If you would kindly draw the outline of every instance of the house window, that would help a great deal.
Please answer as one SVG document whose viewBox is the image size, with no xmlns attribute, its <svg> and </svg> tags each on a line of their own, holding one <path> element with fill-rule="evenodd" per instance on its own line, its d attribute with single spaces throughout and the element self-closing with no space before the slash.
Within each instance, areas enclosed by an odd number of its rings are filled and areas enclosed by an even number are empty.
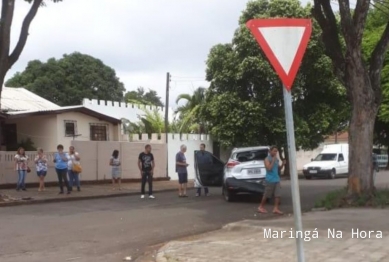
<svg viewBox="0 0 389 262">
<path fill-rule="evenodd" d="M 93 141 L 108 141 L 108 125 L 104 124 L 90 124 L 90 140 Z"/>
<path fill-rule="evenodd" d="M 67 120 L 63 121 L 65 122 L 65 136 L 73 136 L 77 135 L 77 122 L 75 121 Z"/>
</svg>

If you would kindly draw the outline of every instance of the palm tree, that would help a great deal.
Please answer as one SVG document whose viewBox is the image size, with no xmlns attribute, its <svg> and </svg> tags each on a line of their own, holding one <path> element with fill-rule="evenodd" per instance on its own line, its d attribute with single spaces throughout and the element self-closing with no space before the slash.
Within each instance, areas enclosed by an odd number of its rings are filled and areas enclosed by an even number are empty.
<svg viewBox="0 0 389 262">
<path fill-rule="evenodd" d="M 144 133 L 146 133 L 150 136 L 151 134 L 156 133 L 160 135 L 165 130 L 165 126 L 164 119 L 158 109 L 150 110 L 145 109 L 144 111 L 145 115 L 138 115 L 138 117 L 139 121 L 135 122 L 132 122 L 127 119 L 123 118 L 122 117 L 123 130 L 127 133 L 131 135 L 132 134 L 138 134 L 139 136 Z"/>
<path fill-rule="evenodd" d="M 146 115 L 138 116 L 141 122 L 145 128 L 146 133 L 150 134 L 152 133 L 156 133 L 160 134 L 165 131 L 165 126 L 164 119 L 161 114 L 159 110 L 157 109 L 152 110 L 152 111 L 146 109 L 144 110 L 145 114 Z"/>
<path fill-rule="evenodd" d="M 145 130 L 145 128 L 142 122 L 138 122 L 136 123 L 132 122 L 125 118 L 120 119 L 122 120 L 123 129 L 124 133 L 129 135 L 130 137 L 130 142 L 132 138 L 131 138 L 133 134 L 137 134 L 140 136 Z"/>
<path fill-rule="evenodd" d="M 178 104 L 180 100 L 186 100 L 185 104 L 177 108 L 175 112 L 176 116 L 178 116 L 180 124 L 179 131 L 181 134 L 185 131 L 193 132 L 197 132 L 202 133 L 204 126 L 201 122 L 199 118 L 200 109 L 204 102 L 205 98 L 206 88 L 200 87 L 194 91 L 193 95 L 187 94 L 182 94 L 177 97 L 176 102 Z"/>
</svg>

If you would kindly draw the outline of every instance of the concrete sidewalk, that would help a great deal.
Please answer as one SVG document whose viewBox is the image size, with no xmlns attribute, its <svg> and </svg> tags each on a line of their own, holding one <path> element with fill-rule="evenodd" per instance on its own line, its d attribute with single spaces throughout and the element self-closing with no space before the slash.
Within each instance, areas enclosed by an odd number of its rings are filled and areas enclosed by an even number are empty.
<svg viewBox="0 0 389 262">
<path fill-rule="evenodd" d="M 156 257 L 157 262 L 174 262 L 178 261 L 197 262 L 256 261 L 270 261 L 274 262 L 297 261 L 296 252 L 296 239 L 291 237 L 290 230 L 294 227 L 293 216 L 272 220 L 248 220 L 227 225 L 220 231 L 212 232 L 191 240 L 170 242 L 159 250 Z M 345 262 L 350 261 L 359 262 L 363 261 L 376 262 L 389 261 L 389 224 L 387 220 L 389 209 L 342 209 L 330 211 L 307 213 L 303 215 L 304 232 L 307 236 L 304 242 L 305 257 L 307 262 Z M 265 236 L 264 229 L 273 231 L 273 238 Z M 275 238 L 275 234 L 285 230 L 284 237 Z M 335 231 L 335 238 L 330 235 L 328 230 Z M 368 237 L 370 231 L 374 231 Z M 318 231 L 317 236 L 314 230 Z M 382 231 L 382 237 L 379 232 Z"/>
<path fill-rule="evenodd" d="M 27 188 L 27 191 L 17 191 L 14 189 L 0 189 L 0 207 L 9 206 L 29 204 L 56 202 L 70 201 L 91 199 L 113 197 L 132 195 L 140 194 L 140 183 L 133 182 L 131 183 L 122 183 L 122 190 L 113 190 L 112 184 L 86 185 L 82 185 L 81 192 L 74 191 L 69 195 L 64 194 L 59 196 L 59 187 L 47 187 L 44 192 L 38 192 L 38 188 Z M 153 190 L 155 194 L 165 191 L 173 191 L 178 190 L 178 181 L 153 181 Z M 193 187 L 193 181 L 189 181 L 188 188 Z M 148 190 L 148 186 L 146 183 L 146 191 Z"/>
</svg>

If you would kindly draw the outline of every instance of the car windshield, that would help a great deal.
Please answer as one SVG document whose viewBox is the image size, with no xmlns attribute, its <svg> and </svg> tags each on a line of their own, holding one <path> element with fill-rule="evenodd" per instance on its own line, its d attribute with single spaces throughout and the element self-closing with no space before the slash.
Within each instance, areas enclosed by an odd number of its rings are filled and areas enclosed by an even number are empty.
<svg viewBox="0 0 389 262">
<path fill-rule="evenodd" d="M 326 153 L 328 154 L 320 154 L 313 160 L 316 161 L 336 161 L 337 154 L 335 153 L 330 153 L 332 154 Z"/>
<path fill-rule="evenodd" d="M 248 151 L 238 152 L 234 154 L 233 159 L 234 159 L 240 162 L 245 162 L 257 160 L 261 160 L 263 161 L 268 155 L 268 149 L 260 149 L 256 150 L 252 150 Z"/>
</svg>

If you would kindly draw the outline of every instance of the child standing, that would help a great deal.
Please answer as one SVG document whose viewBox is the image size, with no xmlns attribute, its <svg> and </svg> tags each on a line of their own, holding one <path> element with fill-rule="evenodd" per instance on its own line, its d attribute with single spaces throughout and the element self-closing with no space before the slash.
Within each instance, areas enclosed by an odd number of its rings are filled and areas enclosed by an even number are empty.
<svg viewBox="0 0 389 262">
<path fill-rule="evenodd" d="M 118 150 L 114 150 L 109 164 L 112 168 L 112 183 L 114 191 L 115 189 L 115 180 L 117 184 L 118 182 L 119 190 L 121 190 L 121 169 L 120 167 L 121 165 L 119 157 L 119 152 Z"/>
<path fill-rule="evenodd" d="M 41 148 L 39 148 L 36 155 L 35 160 L 37 175 L 39 179 L 39 187 L 38 191 L 40 192 L 45 190 L 44 181 L 45 177 L 47 173 L 47 158 L 45 154 L 44 156 L 43 149 Z"/>
</svg>

